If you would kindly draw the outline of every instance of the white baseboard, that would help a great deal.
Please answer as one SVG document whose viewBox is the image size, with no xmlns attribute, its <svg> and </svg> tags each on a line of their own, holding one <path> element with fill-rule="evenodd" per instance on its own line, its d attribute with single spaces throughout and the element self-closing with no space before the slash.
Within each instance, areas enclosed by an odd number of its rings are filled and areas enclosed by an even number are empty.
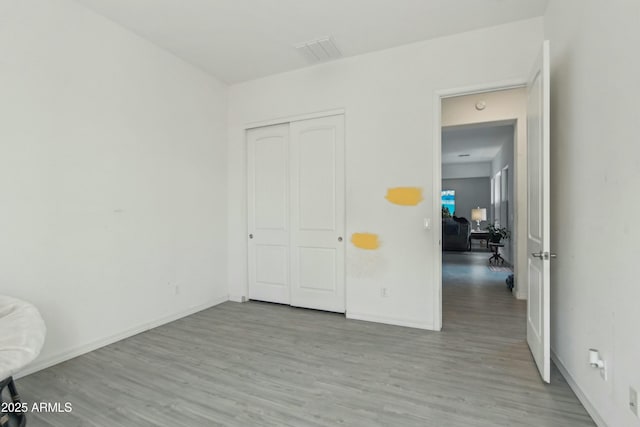
<svg viewBox="0 0 640 427">
<path fill-rule="evenodd" d="M 578 385 L 574 378 L 572 377 L 559 357 L 552 348 L 551 351 L 551 358 L 577 397 L 598 427 L 608 427 L 607 425 L 593 405 L 587 396 Z"/>
<path fill-rule="evenodd" d="M 230 295 L 229 297 L 229 301 L 238 302 L 240 303 L 247 302 L 247 297 L 243 295 Z"/>
<path fill-rule="evenodd" d="M 429 330 L 435 330 L 431 323 L 390 317 L 381 316 L 363 313 L 346 312 L 346 318 L 350 319 L 367 321 L 372 322 L 415 328 Z"/>
<path fill-rule="evenodd" d="M 212 299 L 207 302 L 173 314 L 143 324 L 129 329 L 125 331 L 78 346 L 40 360 L 36 359 L 36 362 L 30 365 L 25 369 L 13 376 L 17 379 L 63 362 L 87 353 L 132 336 L 196 313 L 203 310 L 213 307 L 229 300 L 229 296 L 225 296 Z"/>
</svg>

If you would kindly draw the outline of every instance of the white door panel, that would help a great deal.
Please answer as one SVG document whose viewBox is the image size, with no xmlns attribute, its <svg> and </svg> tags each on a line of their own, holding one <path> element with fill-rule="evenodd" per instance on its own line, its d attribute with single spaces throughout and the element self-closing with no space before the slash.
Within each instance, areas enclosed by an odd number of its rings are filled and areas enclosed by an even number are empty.
<svg viewBox="0 0 640 427">
<path fill-rule="evenodd" d="M 335 174 L 336 152 L 336 129 L 332 126 L 299 128 L 306 122 L 294 124 L 293 131 L 299 131 L 295 135 L 297 146 L 298 175 L 293 177 L 298 182 L 298 200 L 299 230 L 328 231 L 334 231 L 336 227 L 336 178 Z"/>
<path fill-rule="evenodd" d="M 549 152 L 550 144 L 550 97 L 549 42 L 545 40 L 541 54 L 536 62 L 528 84 L 527 126 L 528 132 L 527 144 L 528 174 L 527 194 L 528 200 L 528 233 L 527 240 L 529 285 L 527 311 L 527 341 L 544 382 L 550 382 L 550 194 Z"/>
<path fill-rule="evenodd" d="M 338 312 L 345 312 L 344 265 L 344 214 L 345 210 L 344 193 L 344 116 L 340 115 L 295 122 L 291 123 L 291 204 L 292 208 L 291 223 L 291 305 Z"/>
<path fill-rule="evenodd" d="M 282 136 L 271 135 L 254 140 L 253 155 L 255 160 L 253 185 L 255 186 L 255 229 L 286 231 L 288 219 L 288 202 L 287 197 L 288 175 L 287 171 L 288 145 Z"/>
<path fill-rule="evenodd" d="M 266 245 L 260 244 L 256 246 L 256 280 L 261 283 L 276 285 L 282 285 L 288 283 L 288 249 L 286 246 Z"/>
<path fill-rule="evenodd" d="M 527 301 L 528 307 L 528 322 L 534 337 L 538 339 L 542 334 L 542 305 L 540 304 L 541 298 L 540 292 L 541 288 L 540 286 L 534 286 L 531 290 Z M 534 260 L 530 259 L 528 261 L 528 271 L 529 275 L 528 279 L 530 283 L 541 283 L 542 279 L 542 272 L 537 264 Z"/>
<path fill-rule="evenodd" d="M 249 288 L 249 299 L 289 304 L 290 300 L 290 248 L 289 160 L 289 124 L 250 129 L 247 133 L 248 159 L 248 222 L 249 238 L 248 242 Z"/>
<path fill-rule="evenodd" d="M 298 283 L 300 289 L 322 292 L 328 292 L 335 293 L 336 289 L 336 274 L 337 254 L 335 249 L 330 248 L 298 247 L 298 258 L 300 261 Z"/>
</svg>

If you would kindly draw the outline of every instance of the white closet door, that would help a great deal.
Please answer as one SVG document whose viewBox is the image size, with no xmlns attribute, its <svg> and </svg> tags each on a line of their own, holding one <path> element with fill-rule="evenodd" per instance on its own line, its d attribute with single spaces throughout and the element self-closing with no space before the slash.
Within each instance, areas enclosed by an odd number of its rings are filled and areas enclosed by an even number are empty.
<svg viewBox="0 0 640 427">
<path fill-rule="evenodd" d="M 345 312 L 344 246 L 345 198 L 344 139 L 344 115 L 328 117 L 292 122 L 290 127 L 291 191 L 291 305 L 337 312 Z"/>
<path fill-rule="evenodd" d="M 284 124 L 253 129 L 247 131 L 248 157 L 248 231 L 249 299 L 290 304 L 290 249 L 289 159 L 289 124 Z"/>
</svg>

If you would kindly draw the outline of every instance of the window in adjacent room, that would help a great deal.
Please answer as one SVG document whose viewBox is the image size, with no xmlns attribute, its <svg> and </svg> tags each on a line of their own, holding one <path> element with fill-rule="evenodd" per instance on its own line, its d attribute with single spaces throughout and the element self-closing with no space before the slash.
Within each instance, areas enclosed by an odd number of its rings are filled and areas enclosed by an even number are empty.
<svg viewBox="0 0 640 427">
<path fill-rule="evenodd" d="M 455 190 L 442 190 L 441 196 L 442 202 L 443 213 L 447 211 L 452 217 L 455 213 Z"/>
</svg>

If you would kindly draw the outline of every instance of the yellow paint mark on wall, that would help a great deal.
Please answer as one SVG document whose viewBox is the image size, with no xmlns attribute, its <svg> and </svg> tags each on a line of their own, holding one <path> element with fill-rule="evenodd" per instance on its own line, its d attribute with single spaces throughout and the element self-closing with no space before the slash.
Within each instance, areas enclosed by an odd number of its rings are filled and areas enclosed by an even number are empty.
<svg viewBox="0 0 640 427">
<path fill-rule="evenodd" d="M 354 233 L 352 236 L 351 241 L 353 245 L 361 249 L 374 250 L 379 249 L 379 242 L 377 234 L 367 233 Z"/>
<path fill-rule="evenodd" d="M 422 189 L 415 187 L 399 187 L 397 188 L 389 188 L 387 191 L 386 199 L 390 202 L 395 204 L 407 206 L 415 206 L 419 204 L 423 199 L 422 194 Z"/>
</svg>

